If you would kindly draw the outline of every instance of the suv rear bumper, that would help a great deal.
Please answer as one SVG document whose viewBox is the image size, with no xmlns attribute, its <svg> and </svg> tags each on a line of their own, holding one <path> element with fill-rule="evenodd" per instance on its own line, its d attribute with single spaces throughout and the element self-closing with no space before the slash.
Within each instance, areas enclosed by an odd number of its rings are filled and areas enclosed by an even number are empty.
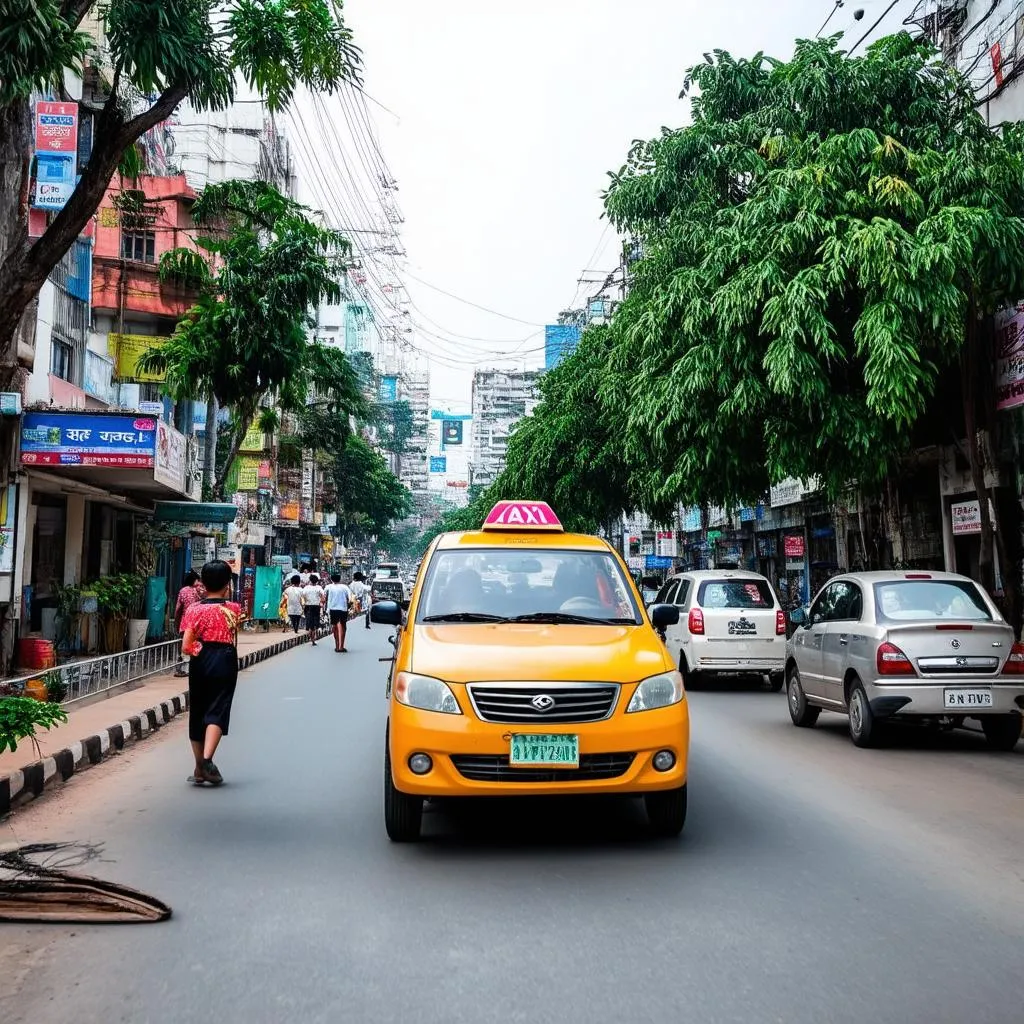
<svg viewBox="0 0 1024 1024">
<path fill-rule="evenodd" d="M 872 712 L 882 717 L 891 715 L 960 716 L 973 717 L 989 714 L 1003 714 L 1011 712 L 1024 712 L 1024 682 L 1008 682 L 990 677 L 984 677 L 972 680 L 928 681 L 871 682 L 865 687 Z M 944 693 L 948 690 L 989 690 L 992 695 L 992 707 L 965 706 L 959 707 L 945 707 Z"/>
</svg>

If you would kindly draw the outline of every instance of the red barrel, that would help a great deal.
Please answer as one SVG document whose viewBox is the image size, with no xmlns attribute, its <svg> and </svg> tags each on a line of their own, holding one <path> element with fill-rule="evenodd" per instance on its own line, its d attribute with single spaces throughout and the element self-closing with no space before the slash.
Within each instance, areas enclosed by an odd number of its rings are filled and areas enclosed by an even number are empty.
<svg viewBox="0 0 1024 1024">
<path fill-rule="evenodd" d="M 56 655 L 53 642 L 39 637 L 25 637 L 17 640 L 17 663 L 22 668 L 30 670 L 53 668 L 56 664 Z"/>
</svg>

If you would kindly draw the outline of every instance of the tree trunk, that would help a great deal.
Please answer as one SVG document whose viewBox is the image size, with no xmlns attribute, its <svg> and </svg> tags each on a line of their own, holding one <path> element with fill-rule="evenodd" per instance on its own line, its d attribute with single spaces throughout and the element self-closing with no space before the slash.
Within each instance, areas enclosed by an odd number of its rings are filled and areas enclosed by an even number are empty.
<svg viewBox="0 0 1024 1024">
<path fill-rule="evenodd" d="M 187 94 L 185 85 L 170 86 L 149 109 L 134 118 L 127 118 L 114 93 L 96 119 L 93 150 L 73 194 L 40 239 L 30 243 L 27 233 L 27 193 L 29 160 L 31 152 L 31 116 L 27 102 L 0 107 L 0 158 L 3 162 L 0 201 L 0 231 L 6 223 L 9 239 L 0 234 L 0 296 L 0 365 L 11 366 L 17 361 L 16 340 L 20 322 L 52 270 L 65 255 L 97 209 L 126 148 L 156 124 L 168 117 Z"/>
<path fill-rule="evenodd" d="M 216 478 L 216 460 L 218 433 L 218 416 L 219 408 L 216 396 L 212 395 L 207 399 L 206 414 L 206 427 L 204 441 L 203 491 L 213 497 Z"/>
<path fill-rule="evenodd" d="M 979 569 L 982 584 L 991 595 L 995 593 L 995 571 L 993 553 L 993 524 L 989 515 L 989 499 L 985 481 L 985 465 L 977 420 L 977 406 L 980 348 L 980 324 L 973 304 L 968 312 L 962 361 L 962 397 L 968 456 L 972 481 L 979 503 L 981 530 Z"/>
<path fill-rule="evenodd" d="M 223 501 L 225 484 L 232 465 L 240 450 L 240 447 L 253 420 L 254 416 L 250 414 L 240 414 L 235 426 L 224 462 L 220 472 L 216 474 L 214 482 L 214 499 Z"/>
<path fill-rule="evenodd" d="M 886 489 L 884 504 L 884 518 L 886 531 L 891 548 L 891 560 L 893 568 L 904 568 L 906 559 L 905 543 L 899 497 L 898 487 L 894 487 L 892 477 L 886 477 L 885 485 Z"/>
</svg>

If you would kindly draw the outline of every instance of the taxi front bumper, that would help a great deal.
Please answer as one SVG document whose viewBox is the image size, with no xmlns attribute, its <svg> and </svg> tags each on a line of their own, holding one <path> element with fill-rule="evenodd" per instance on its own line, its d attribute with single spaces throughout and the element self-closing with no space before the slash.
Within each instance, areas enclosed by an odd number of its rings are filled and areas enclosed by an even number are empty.
<svg viewBox="0 0 1024 1024">
<path fill-rule="evenodd" d="M 407 794 L 437 797 L 550 795 L 640 793 L 679 788 L 686 782 L 689 735 L 688 705 L 685 699 L 672 707 L 630 714 L 618 711 L 609 719 L 598 722 L 541 727 L 535 724 L 497 724 L 484 722 L 468 715 L 449 715 L 415 709 L 393 702 L 389 722 L 389 739 L 393 781 L 398 790 Z M 542 769 L 510 768 L 507 763 L 513 733 L 548 734 L 571 734 L 579 736 L 580 769 L 562 769 L 546 766 Z M 408 759 L 415 753 L 427 754 L 434 764 L 426 775 L 417 775 L 408 767 Z M 651 764 L 655 753 L 669 749 L 675 756 L 675 765 L 667 771 L 659 771 Z"/>
</svg>

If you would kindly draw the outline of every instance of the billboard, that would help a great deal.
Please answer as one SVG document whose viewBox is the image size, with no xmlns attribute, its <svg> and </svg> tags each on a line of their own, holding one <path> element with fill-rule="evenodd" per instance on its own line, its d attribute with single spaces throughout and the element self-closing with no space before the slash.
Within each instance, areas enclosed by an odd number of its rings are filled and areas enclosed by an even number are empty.
<svg viewBox="0 0 1024 1024">
<path fill-rule="evenodd" d="M 20 445 L 22 465 L 102 466 L 136 468 L 154 468 L 157 422 L 155 418 L 125 415 L 104 415 L 55 412 L 27 412 L 22 419 Z"/>
<path fill-rule="evenodd" d="M 431 456 L 430 458 L 429 469 L 431 473 L 446 473 L 447 459 L 443 456 Z"/>
<path fill-rule="evenodd" d="M 380 381 L 379 390 L 379 400 L 386 403 L 397 401 L 397 386 L 398 380 L 396 376 L 383 376 Z"/>
<path fill-rule="evenodd" d="M 61 210 L 73 192 L 76 184 L 78 140 L 78 104 L 74 103 L 39 101 L 35 107 L 35 124 L 34 147 L 36 159 L 36 188 L 32 206 L 46 210 Z"/>
<path fill-rule="evenodd" d="M 114 358 L 117 377 L 123 381 L 159 382 L 165 378 L 163 373 L 141 372 L 137 364 L 143 353 L 154 347 L 160 347 L 169 339 L 165 336 L 157 336 L 111 333 L 108 337 L 108 350 Z"/>
<path fill-rule="evenodd" d="M 1024 404 L 1024 319 L 1024 306 L 1019 305 L 1015 308 L 997 313 L 995 318 L 996 334 L 996 362 L 995 377 L 997 410 L 1007 410 Z"/>
<path fill-rule="evenodd" d="M 185 436 L 177 430 L 161 421 L 157 421 L 157 428 L 154 479 L 182 493 L 186 493 L 187 461 L 187 442 Z"/>
<path fill-rule="evenodd" d="M 579 342 L 581 331 L 578 325 L 563 325 L 546 325 L 545 330 L 545 369 L 551 369 L 558 365 L 564 357 L 574 351 Z"/>
<path fill-rule="evenodd" d="M 448 446 L 463 445 L 463 421 L 452 419 L 446 419 L 442 421 L 442 428 L 441 439 L 443 445 Z"/>
</svg>

